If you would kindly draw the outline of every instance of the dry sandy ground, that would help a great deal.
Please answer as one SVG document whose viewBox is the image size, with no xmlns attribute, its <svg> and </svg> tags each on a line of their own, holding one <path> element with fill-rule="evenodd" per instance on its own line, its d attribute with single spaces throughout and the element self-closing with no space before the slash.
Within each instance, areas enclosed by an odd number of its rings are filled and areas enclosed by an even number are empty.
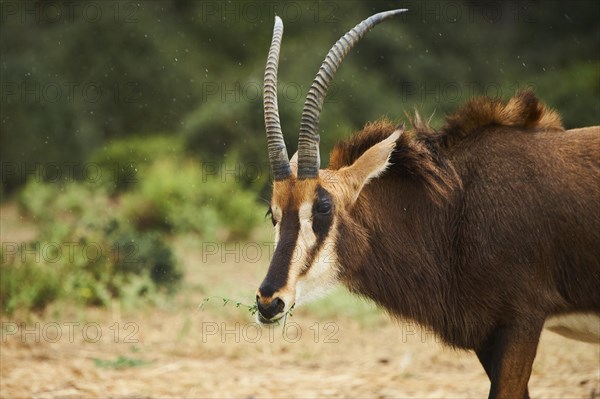
<svg viewBox="0 0 600 399">
<path fill-rule="evenodd" d="M 306 309 L 298 309 L 290 320 L 284 337 L 282 327 L 258 329 L 247 312 L 232 306 L 222 307 L 217 299 L 208 303 L 204 311 L 197 308 L 205 296 L 220 295 L 235 298 L 251 298 L 266 268 L 266 259 L 250 262 L 240 259 L 222 258 L 220 253 L 208 259 L 194 240 L 183 240 L 177 243 L 179 260 L 186 270 L 185 286 L 173 301 L 153 308 L 125 309 L 117 303 L 110 309 L 76 309 L 68 304 L 52 307 L 44 315 L 30 315 L 26 329 L 20 323 L 21 319 L 2 316 L 2 336 L 0 358 L 0 394 L 1 398 L 162 397 L 310 398 L 323 397 L 385 398 L 487 398 L 488 380 L 475 357 L 472 353 L 452 351 L 438 344 L 433 336 L 407 323 L 393 323 L 372 308 L 337 293 L 333 300 L 324 300 Z M 600 346 L 569 340 L 550 332 L 544 332 L 530 383 L 531 396 L 535 398 L 600 398 Z M 5 228 L 11 225 L 3 212 L 3 240 L 12 235 Z"/>
<path fill-rule="evenodd" d="M 288 335 L 285 340 L 280 327 L 271 332 L 265 328 L 259 337 L 256 325 L 231 317 L 220 318 L 194 309 L 187 316 L 181 311 L 161 311 L 123 318 L 116 314 L 94 311 L 79 319 L 80 325 L 65 325 L 65 319 L 58 321 L 60 328 L 40 320 L 38 332 L 34 334 L 36 322 L 32 322 L 28 335 L 23 331 L 3 336 L 0 393 L 5 398 L 37 397 L 42 398 L 116 397 L 353 397 L 376 398 L 478 398 L 487 396 L 487 380 L 474 355 L 464 352 L 456 352 L 439 346 L 429 334 L 411 329 L 410 325 L 381 322 L 367 328 L 343 317 L 326 326 L 324 320 L 314 324 L 307 315 L 295 316 L 287 328 Z M 532 397 L 557 398 L 600 398 L 599 346 L 568 340 L 548 331 L 543 336 L 530 385 Z M 114 362 L 120 356 L 145 362 L 139 366 L 120 369 L 96 363 L 98 359 Z M 57 341 L 56 333 L 59 329 L 63 334 Z M 98 332 L 103 336 L 96 343 Z M 303 334 L 298 340 L 297 331 Z"/>
</svg>

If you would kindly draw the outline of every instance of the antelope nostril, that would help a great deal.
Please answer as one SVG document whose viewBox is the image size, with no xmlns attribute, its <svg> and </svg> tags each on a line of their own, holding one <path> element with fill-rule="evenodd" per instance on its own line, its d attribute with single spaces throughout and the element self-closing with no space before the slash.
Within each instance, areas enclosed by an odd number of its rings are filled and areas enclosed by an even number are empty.
<svg viewBox="0 0 600 399">
<path fill-rule="evenodd" d="M 275 298 L 272 303 L 272 306 L 276 307 L 277 313 L 281 313 L 285 307 L 285 303 L 279 298 Z"/>
<path fill-rule="evenodd" d="M 257 306 L 260 314 L 266 319 L 271 319 L 275 316 L 283 311 L 285 307 L 285 303 L 279 298 L 274 298 L 270 303 L 266 304 L 261 303 L 260 299 L 257 295 Z"/>
</svg>

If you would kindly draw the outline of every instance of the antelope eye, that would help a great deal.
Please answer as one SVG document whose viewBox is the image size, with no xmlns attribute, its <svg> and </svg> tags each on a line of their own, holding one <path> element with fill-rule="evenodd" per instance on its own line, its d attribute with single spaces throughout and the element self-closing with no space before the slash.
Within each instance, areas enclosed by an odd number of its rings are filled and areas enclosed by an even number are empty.
<svg viewBox="0 0 600 399">
<path fill-rule="evenodd" d="M 328 200 L 324 200 L 326 201 L 321 201 L 317 203 L 316 210 L 318 214 L 326 215 L 330 214 L 332 209 L 332 205 L 330 201 Z"/>
</svg>

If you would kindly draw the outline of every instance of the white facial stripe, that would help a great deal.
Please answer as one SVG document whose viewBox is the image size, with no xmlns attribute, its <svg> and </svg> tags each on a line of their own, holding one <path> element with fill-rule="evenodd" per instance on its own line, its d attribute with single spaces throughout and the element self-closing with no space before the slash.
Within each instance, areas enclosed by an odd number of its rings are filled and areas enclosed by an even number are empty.
<svg viewBox="0 0 600 399">
<path fill-rule="evenodd" d="M 295 250 L 290 267 L 288 277 L 288 282 L 295 285 L 296 282 L 307 261 L 310 251 L 316 242 L 316 236 L 312 229 L 312 202 L 304 202 L 299 208 L 299 219 L 300 229 Z"/>
<path fill-rule="evenodd" d="M 338 261 L 335 249 L 335 234 L 331 231 L 313 261 L 312 265 L 306 274 L 298 281 L 296 289 L 296 304 L 302 304 L 321 297 L 328 293 L 338 282 Z"/>
<path fill-rule="evenodd" d="M 302 244 L 304 247 L 300 257 L 305 260 L 308 255 L 308 251 L 316 244 L 317 239 L 312 228 L 312 203 L 305 202 L 300 206 L 299 211 L 300 228 L 299 237 L 299 244 Z"/>
<path fill-rule="evenodd" d="M 308 260 L 309 254 L 316 243 L 317 238 L 312 229 L 312 202 L 304 202 L 299 208 L 298 212 L 300 229 L 288 271 L 287 285 L 277 293 L 286 305 L 285 312 L 295 302 L 296 294 L 296 288 L 299 277 Z M 276 228 L 276 242 L 279 238 L 279 232 Z"/>
<path fill-rule="evenodd" d="M 312 219 L 312 209 L 313 203 L 311 202 L 305 202 L 300 205 L 299 210 L 299 217 L 301 222 L 303 221 L 307 221 L 311 219 Z"/>
</svg>

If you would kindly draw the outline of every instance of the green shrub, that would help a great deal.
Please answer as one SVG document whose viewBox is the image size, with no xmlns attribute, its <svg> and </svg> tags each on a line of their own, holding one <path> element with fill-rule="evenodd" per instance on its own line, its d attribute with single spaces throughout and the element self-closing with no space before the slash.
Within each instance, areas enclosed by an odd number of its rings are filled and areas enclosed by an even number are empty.
<svg viewBox="0 0 600 399">
<path fill-rule="evenodd" d="M 194 233 L 205 239 L 229 239 L 248 238 L 255 227 L 263 221 L 264 210 L 256 201 L 255 189 L 244 188 L 238 176 L 228 173 L 222 175 L 211 167 L 211 173 L 203 173 L 203 165 L 182 155 L 179 141 L 163 137 L 149 138 L 121 140 L 97 152 L 92 159 L 107 171 L 117 164 L 131 162 L 140 170 L 134 185 L 121 185 L 120 180 L 96 182 L 82 181 L 59 183 L 45 183 L 33 179 L 27 182 L 17 197 L 20 212 L 34 221 L 39 231 L 36 241 L 26 245 L 38 248 L 38 254 L 32 260 L 30 252 L 18 252 L 2 263 L 2 308 L 9 313 L 19 309 L 42 309 L 56 299 L 64 298 L 77 303 L 89 305 L 107 305 L 115 297 L 127 302 L 144 298 L 153 299 L 160 292 L 173 293 L 182 279 L 171 249 L 164 239 L 164 233 Z M 234 170 L 231 164 L 223 167 L 228 171 Z"/>
<path fill-rule="evenodd" d="M 105 186 L 112 195 L 132 188 L 143 178 L 148 167 L 157 159 L 172 158 L 179 158 L 183 153 L 183 142 L 179 136 L 173 135 L 156 135 L 141 137 L 130 137 L 113 141 L 91 154 L 88 161 L 100 168 L 100 185 Z"/>
<path fill-rule="evenodd" d="M 29 181 L 18 197 L 18 203 L 23 213 L 36 221 L 39 231 L 36 241 L 19 245 L 17 253 L 3 254 L 2 263 L 2 309 L 9 314 L 18 309 L 29 310 L 40 310 L 56 299 L 64 298 L 76 303 L 91 305 L 107 305 L 114 298 L 120 298 L 128 302 L 142 298 L 152 299 L 158 292 L 173 293 L 183 276 L 176 265 L 172 250 L 162 237 L 155 233 L 138 231 L 128 224 L 123 222 L 116 206 L 112 206 L 105 189 L 80 182 L 73 182 L 61 185 Z"/>
<path fill-rule="evenodd" d="M 1 268 L 2 286 L 1 302 L 3 311 L 10 313 L 18 309 L 29 310 L 42 310 L 50 303 L 60 298 L 84 305 L 108 305 L 113 298 L 121 298 L 128 302 L 143 298 L 151 299 L 158 292 L 174 293 L 183 275 L 176 266 L 174 257 L 170 248 L 158 234 L 138 232 L 121 226 L 114 219 L 101 228 L 82 228 L 78 226 L 63 227 L 64 223 L 57 223 L 60 227 L 54 230 L 46 229 L 52 236 L 43 236 L 40 240 L 21 245 L 16 254 L 4 257 Z"/>
<path fill-rule="evenodd" d="M 52 216 L 48 211 L 47 207 L 59 193 L 58 185 L 47 184 L 31 178 L 24 186 L 17 197 L 17 203 L 21 211 L 35 219 L 44 220 Z"/>
<path fill-rule="evenodd" d="M 254 192 L 243 188 L 233 176 L 223 180 L 218 174 L 207 175 L 202 173 L 201 165 L 191 160 L 183 160 L 163 159 L 152 164 L 136 189 L 125 194 L 122 198 L 123 211 L 129 221 L 142 230 L 165 230 L 176 233 L 187 232 L 196 232 L 206 239 L 212 239 L 218 236 L 232 238 L 247 238 L 251 232 L 262 220 L 263 211 L 257 203 Z"/>
<path fill-rule="evenodd" d="M 118 231 L 115 236 L 113 247 L 117 252 L 114 262 L 116 270 L 121 270 L 123 274 L 138 275 L 146 275 L 154 285 L 159 288 L 164 288 L 169 292 L 173 292 L 183 275 L 176 266 L 172 251 L 164 242 L 158 234 L 152 233 L 141 233 L 133 231 L 123 232 Z"/>
<path fill-rule="evenodd" d="M 8 314 L 12 314 L 16 309 L 24 309 L 36 311 L 41 311 L 50 303 L 57 299 L 60 295 L 61 289 L 61 276 L 56 269 L 48 268 L 33 262 L 26 262 L 22 264 L 5 264 L 3 256 L 2 266 L 0 264 L 0 308 Z"/>
<path fill-rule="evenodd" d="M 105 223 L 112 213 L 106 191 L 104 187 L 89 183 L 71 181 L 63 184 L 47 183 L 32 179 L 25 184 L 17 197 L 17 203 L 21 212 L 30 217 L 39 223 L 53 225 L 55 221 L 77 219 L 82 219 L 79 224 L 96 224 L 100 221 Z"/>
</svg>

